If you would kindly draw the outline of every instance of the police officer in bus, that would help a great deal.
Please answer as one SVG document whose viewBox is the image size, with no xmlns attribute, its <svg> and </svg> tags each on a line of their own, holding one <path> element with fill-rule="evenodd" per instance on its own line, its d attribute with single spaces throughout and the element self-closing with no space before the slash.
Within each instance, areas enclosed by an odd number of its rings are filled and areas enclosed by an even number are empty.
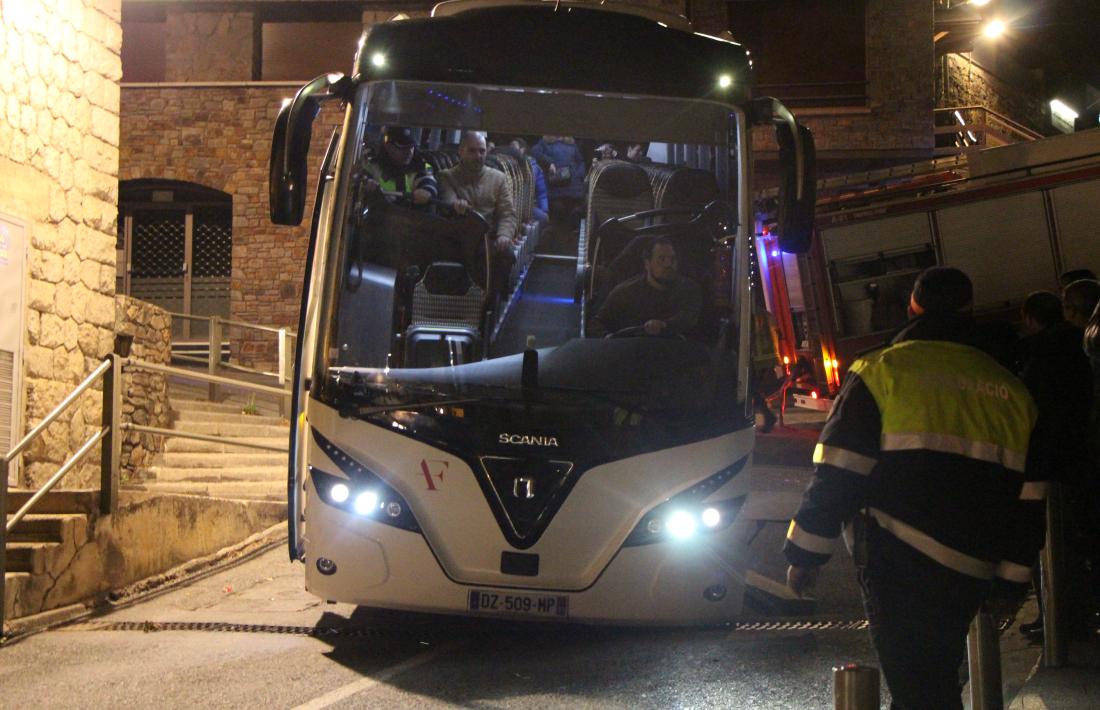
<svg viewBox="0 0 1100 710">
<path fill-rule="evenodd" d="M 411 128 L 399 126 L 388 126 L 383 132 L 381 149 L 369 157 L 365 167 L 367 174 L 366 189 L 368 193 L 381 194 L 391 197 L 401 194 L 409 198 L 414 206 L 423 207 L 438 195 L 438 188 L 431 166 L 417 152 L 415 139 Z"/>
<path fill-rule="evenodd" d="M 787 535 L 784 551 L 789 562 L 788 585 L 799 595 L 810 590 L 843 529 L 856 563 L 871 635 L 895 708 L 961 708 L 959 672 L 970 622 L 983 604 L 999 618 L 1012 617 L 1026 593 L 1031 569 L 1043 540 L 1043 514 L 1047 485 L 1038 478 L 1031 444 L 1037 409 L 1025 385 L 981 348 L 971 316 L 972 284 L 962 270 L 935 266 L 919 275 L 910 298 L 910 322 L 889 345 L 853 362 L 813 454 L 815 473 Z"/>
</svg>

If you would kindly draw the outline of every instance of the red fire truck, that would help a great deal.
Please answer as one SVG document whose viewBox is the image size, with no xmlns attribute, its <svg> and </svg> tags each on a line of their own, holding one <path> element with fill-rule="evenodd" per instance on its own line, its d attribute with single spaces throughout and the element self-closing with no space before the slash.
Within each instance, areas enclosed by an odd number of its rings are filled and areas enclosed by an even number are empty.
<svg viewBox="0 0 1100 710">
<path fill-rule="evenodd" d="M 969 273 L 975 287 L 975 312 L 979 317 L 1017 319 L 1019 306 L 1028 294 L 1037 290 L 1058 291 L 1058 275 L 1073 268 L 1100 271 L 1100 128 L 1089 131 L 989 149 L 866 175 L 827 179 L 819 182 L 815 237 L 809 253 L 797 256 L 780 252 L 764 218 L 758 231 L 757 252 L 766 299 L 778 325 L 780 353 L 788 365 L 803 357 L 814 365 L 817 389 L 797 399 L 798 404 L 827 409 L 829 396 L 836 391 L 847 366 L 858 354 L 885 342 L 906 319 L 906 307 L 914 279 L 924 269 L 937 263 L 955 266 Z M 858 190 L 844 186 L 863 181 Z"/>
</svg>

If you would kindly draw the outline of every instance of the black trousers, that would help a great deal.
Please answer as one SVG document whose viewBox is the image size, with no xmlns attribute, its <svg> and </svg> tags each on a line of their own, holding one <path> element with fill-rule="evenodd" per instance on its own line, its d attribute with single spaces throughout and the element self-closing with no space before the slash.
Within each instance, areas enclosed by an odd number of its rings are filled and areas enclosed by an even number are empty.
<svg viewBox="0 0 1100 710">
<path fill-rule="evenodd" d="M 868 527 L 867 564 L 858 571 L 864 604 L 882 672 L 893 699 L 892 710 L 946 710 L 962 708 L 959 670 L 966 651 L 966 640 L 969 624 L 988 593 L 989 583 L 945 568 L 872 523 Z"/>
</svg>

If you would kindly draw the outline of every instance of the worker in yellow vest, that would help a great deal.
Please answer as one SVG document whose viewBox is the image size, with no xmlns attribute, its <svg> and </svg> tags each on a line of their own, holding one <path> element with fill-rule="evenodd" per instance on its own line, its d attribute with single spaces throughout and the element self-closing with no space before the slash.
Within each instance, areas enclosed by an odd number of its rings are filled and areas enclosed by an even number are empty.
<svg viewBox="0 0 1100 710">
<path fill-rule="evenodd" d="M 367 174 L 366 189 L 368 193 L 380 192 L 388 197 L 404 196 L 415 206 L 424 206 L 437 197 L 438 188 L 431 166 L 416 150 L 416 141 L 411 128 L 399 126 L 388 126 L 383 132 L 381 149 L 368 158 L 366 165 Z"/>
<path fill-rule="evenodd" d="M 1030 571 L 1043 540 L 1043 515 L 1047 484 L 1035 463 L 1031 441 L 1038 410 L 1024 384 L 988 354 L 970 314 L 973 294 L 970 279 L 959 269 L 933 266 L 918 277 L 909 304 L 910 321 L 887 347 L 867 354 L 852 364 L 814 451 L 815 474 L 788 532 L 784 551 L 789 562 L 788 585 L 799 595 L 810 590 L 843 530 L 858 570 L 872 637 L 895 708 L 962 709 L 958 671 L 965 650 L 968 625 L 983 604 L 996 616 L 1013 616 L 1028 589 Z"/>
</svg>

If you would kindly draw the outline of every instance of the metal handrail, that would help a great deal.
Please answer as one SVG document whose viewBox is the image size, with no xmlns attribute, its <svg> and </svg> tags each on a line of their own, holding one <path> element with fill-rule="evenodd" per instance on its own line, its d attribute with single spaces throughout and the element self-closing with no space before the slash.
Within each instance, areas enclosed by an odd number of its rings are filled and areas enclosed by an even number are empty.
<svg viewBox="0 0 1100 710">
<path fill-rule="evenodd" d="M 51 491 L 87 454 L 97 443 L 101 445 L 99 510 L 104 515 L 113 513 L 117 505 L 118 472 L 121 446 L 120 359 L 113 353 L 98 366 L 14 447 L 0 458 L 0 514 L 6 522 L 0 528 L 0 640 L 3 634 L 5 587 L 5 577 L 7 569 L 7 545 L 8 535 L 45 495 Z M 11 520 L 7 520 L 8 474 L 10 462 L 14 460 L 83 394 L 101 378 L 103 379 L 102 396 L 101 426 L 92 437 L 63 463 L 59 469 L 20 507 Z"/>
<path fill-rule="evenodd" d="M 262 450 L 272 451 L 280 453 L 288 453 L 289 447 L 263 444 L 249 443 L 227 440 L 226 438 L 212 435 L 207 435 L 171 429 L 166 429 L 135 424 L 128 422 L 122 425 L 122 430 L 160 435 L 164 437 L 190 439 L 202 441 Z"/>
<path fill-rule="evenodd" d="M 1010 128 L 1031 140 L 1035 140 L 1043 138 L 1042 134 L 1029 128 L 994 110 L 982 105 L 970 105 L 966 106 L 939 108 L 934 110 L 935 113 L 948 113 L 956 111 L 979 111 L 987 114 L 995 118 Z"/>
<path fill-rule="evenodd" d="M 261 325 L 225 318 L 215 315 L 205 317 L 188 314 L 169 312 L 170 316 L 194 320 L 205 320 L 209 321 L 208 341 L 209 347 L 206 359 L 183 355 L 173 355 L 175 359 L 198 364 L 205 361 L 209 375 L 216 375 L 220 370 L 225 369 L 275 378 L 279 385 L 286 388 L 279 400 L 280 412 L 285 413 L 290 403 L 290 381 L 294 365 L 290 361 L 295 351 L 292 340 L 297 338 L 297 334 L 287 328 Z M 224 328 L 238 327 L 277 335 L 278 363 L 278 372 L 271 372 L 239 364 L 221 361 Z M 208 399 L 215 402 L 218 398 L 217 383 L 210 380 Z"/>
<path fill-rule="evenodd" d="M 278 333 L 282 329 L 272 326 L 267 326 L 229 319 L 218 316 L 202 316 L 191 314 L 187 314 L 169 311 L 168 314 L 173 317 L 177 317 L 197 321 L 207 321 L 213 318 L 217 317 L 222 324 L 256 330 L 266 332 Z M 294 331 L 287 330 L 288 337 L 298 337 Z"/>
<path fill-rule="evenodd" d="M 2 457 L 5 464 L 9 462 L 18 455 L 52 423 L 65 411 L 72 402 L 90 388 L 111 366 L 111 360 L 107 359 L 88 375 L 82 383 L 68 395 L 37 425 L 14 447 Z"/>
<path fill-rule="evenodd" d="M 222 318 L 220 319 L 223 324 L 234 327 L 240 327 L 265 332 L 278 333 L 284 329 L 288 337 L 297 337 L 296 333 L 288 329 L 271 326 L 265 326 L 253 324 L 245 322 Z"/>
<path fill-rule="evenodd" d="M 5 531 L 10 534 L 16 525 L 25 517 L 37 502 L 55 487 L 64 477 L 70 471 L 86 456 L 88 452 L 110 432 L 110 426 L 99 429 L 92 437 L 87 440 L 83 446 L 67 459 L 64 465 L 33 494 L 6 524 Z"/>
<path fill-rule="evenodd" d="M 229 386 L 282 397 L 288 393 L 286 389 L 246 382 L 240 380 L 201 373 L 186 369 L 163 365 L 126 357 L 123 361 L 123 371 L 142 370 L 172 375 L 178 375 L 212 384 Z"/>
</svg>

